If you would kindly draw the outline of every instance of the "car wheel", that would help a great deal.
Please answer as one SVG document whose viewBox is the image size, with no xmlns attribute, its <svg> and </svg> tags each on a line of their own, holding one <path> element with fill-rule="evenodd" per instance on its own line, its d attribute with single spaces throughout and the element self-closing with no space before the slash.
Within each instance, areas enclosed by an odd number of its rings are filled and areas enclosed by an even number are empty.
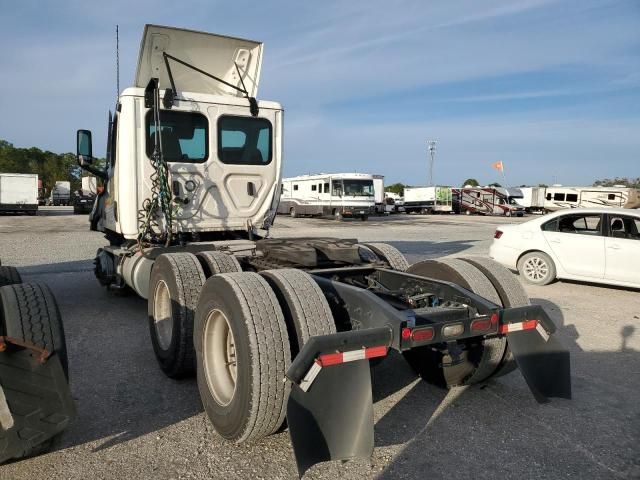
<svg viewBox="0 0 640 480">
<path fill-rule="evenodd" d="M 553 260 L 545 253 L 536 251 L 525 254 L 519 260 L 517 266 L 520 274 L 526 282 L 537 285 L 546 285 L 552 282 L 556 277 L 556 269 Z"/>
</svg>

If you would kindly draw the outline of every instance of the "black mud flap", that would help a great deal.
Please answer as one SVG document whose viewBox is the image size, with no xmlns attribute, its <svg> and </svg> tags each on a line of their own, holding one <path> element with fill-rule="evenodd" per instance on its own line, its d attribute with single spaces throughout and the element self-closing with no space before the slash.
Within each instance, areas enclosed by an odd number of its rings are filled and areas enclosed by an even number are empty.
<svg viewBox="0 0 640 480">
<path fill-rule="evenodd" d="M 326 461 L 359 458 L 369 459 L 374 449 L 374 430 L 370 367 L 368 359 L 352 359 L 363 356 L 365 351 L 382 352 L 379 356 L 386 355 L 387 348 L 391 341 L 391 331 L 386 327 L 360 331 L 345 332 L 312 338 L 303 348 L 290 367 L 287 376 L 293 383 L 287 407 L 287 421 L 297 465 L 300 476 L 313 465 Z M 329 356 L 344 355 L 345 361 L 323 367 L 320 360 L 327 352 Z"/>
<path fill-rule="evenodd" d="M 0 464 L 8 460 L 25 456 L 32 453 L 40 446 L 64 430 L 75 416 L 75 408 L 66 377 L 58 356 L 54 354 L 43 357 L 28 348 L 10 346 L 4 351 L 0 352 Z"/>
<path fill-rule="evenodd" d="M 370 369 L 368 359 L 325 368 L 319 375 L 310 391 L 305 392 L 297 385 L 293 385 L 287 407 L 287 421 L 300 477 L 308 469 L 317 463 L 333 460 L 345 460 L 355 458 L 368 458 L 372 455 L 374 446 L 374 429 Z"/>
<path fill-rule="evenodd" d="M 537 401 L 541 403 L 546 403 L 549 397 L 571 399 L 571 383 L 570 352 L 554 337 L 555 327 L 540 305 L 514 308 L 503 312 L 504 316 L 509 318 L 507 323 L 511 326 L 519 322 L 523 324 L 530 323 L 532 328 L 507 332 L 507 341 L 517 365 Z"/>
</svg>

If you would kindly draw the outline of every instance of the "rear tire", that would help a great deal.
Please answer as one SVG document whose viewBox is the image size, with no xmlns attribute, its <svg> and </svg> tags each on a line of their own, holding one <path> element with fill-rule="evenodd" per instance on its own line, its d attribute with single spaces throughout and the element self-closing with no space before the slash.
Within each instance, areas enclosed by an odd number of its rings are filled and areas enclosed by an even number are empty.
<svg viewBox="0 0 640 480">
<path fill-rule="evenodd" d="M 18 271 L 15 267 L 9 266 L 0 266 L 0 287 L 7 285 L 11 285 L 23 283 L 21 277 Z"/>
<path fill-rule="evenodd" d="M 274 433 L 284 421 L 290 384 L 283 381 L 291 360 L 287 330 L 283 314 L 275 294 L 266 281 L 258 274 L 251 272 L 217 274 L 205 282 L 196 310 L 194 341 L 198 365 L 197 374 L 198 388 L 206 412 L 216 431 L 224 438 L 238 443 L 258 439 Z"/>
<path fill-rule="evenodd" d="M 291 207 L 290 210 L 290 217 L 293 218 L 297 218 L 297 213 L 294 207 Z"/>
<path fill-rule="evenodd" d="M 328 303 L 320 288 L 310 275 L 303 271 L 294 269 L 281 269 L 264 271 L 260 273 L 269 284 L 275 293 L 283 312 L 288 331 L 292 360 L 296 356 L 307 341 L 313 336 L 324 335 L 337 332 L 332 313 Z"/>
<path fill-rule="evenodd" d="M 409 268 L 409 264 L 405 257 L 397 248 L 385 243 L 365 243 L 362 244 L 370 249 L 380 258 L 388 263 L 391 269 L 399 271 L 405 271 Z"/>
<path fill-rule="evenodd" d="M 487 379 L 499 369 L 507 347 L 506 337 L 496 337 L 482 340 L 478 343 L 471 346 L 463 352 L 461 362 L 455 365 L 443 366 L 443 363 L 451 362 L 451 358 L 439 351 L 435 351 L 428 347 L 422 347 L 405 352 L 405 358 L 415 371 L 424 379 L 439 386 L 446 387 L 477 384 Z M 438 260 L 428 260 L 414 264 L 406 271 L 410 273 L 455 283 L 492 302 L 501 305 L 500 297 L 490 281 L 482 272 L 470 264 L 459 259 L 440 259 Z"/>
<path fill-rule="evenodd" d="M 194 315 L 200 292 L 205 281 L 205 276 L 198 260 L 193 254 L 185 252 L 160 255 L 155 261 L 151 271 L 149 287 L 148 314 L 151 339 L 156 357 L 164 373 L 171 378 L 182 378 L 193 374 L 195 370 L 195 355 L 193 343 L 193 331 Z"/>
<path fill-rule="evenodd" d="M 243 270 L 235 256 L 217 251 L 196 252 L 196 256 L 200 263 L 206 278 L 210 277 L 217 274 L 224 273 L 240 272 Z"/>
<path fill-rule="evenodd" d="M 334 210 L 334 219 L 339 222 L 343 221 L 344 219 L 342 212 L 341 212 L 338 210 Z"/>
</svg>

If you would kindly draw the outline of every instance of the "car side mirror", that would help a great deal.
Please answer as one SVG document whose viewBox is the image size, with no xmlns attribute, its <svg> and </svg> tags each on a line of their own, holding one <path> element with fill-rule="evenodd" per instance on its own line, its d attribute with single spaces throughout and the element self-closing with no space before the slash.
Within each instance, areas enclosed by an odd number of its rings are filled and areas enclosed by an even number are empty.
<svg viewBox="0 0 640 480">
<path fill-rule="evenodd" d="M 92 136 L 91 131 L 87 130 L 77 130 L 77 161 L 80 167 L 85 167 L 93 165 L 92 146 Z"/>
</svg>

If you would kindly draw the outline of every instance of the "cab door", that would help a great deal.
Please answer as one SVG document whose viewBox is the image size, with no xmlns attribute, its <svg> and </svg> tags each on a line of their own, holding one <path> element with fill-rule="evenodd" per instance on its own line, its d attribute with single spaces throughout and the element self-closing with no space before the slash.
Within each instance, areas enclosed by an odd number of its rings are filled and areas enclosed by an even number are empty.
<svg viewBox="0 0 640 480">
<path fill-rule="evenodd" d="M 603 219 L 601 214 L 567 214 L 559 217 L 543 226 L 543 235 L 550 249 L 554 254 L 563 270 L 572 275 L 596 279 L 603 279 L 605 270 L 605 238 L 603 234 Z"/>
<path fill-rule="evenodd" d="M 640 217 L 629 216 L 625 215 L 613 215 L 609 214 L 607 222 L 608 230 L 605 240 L 605 252 L 606 258 L 605 279 L 620 282 L 628 282 L 640 287 Z"/>
</svg>

